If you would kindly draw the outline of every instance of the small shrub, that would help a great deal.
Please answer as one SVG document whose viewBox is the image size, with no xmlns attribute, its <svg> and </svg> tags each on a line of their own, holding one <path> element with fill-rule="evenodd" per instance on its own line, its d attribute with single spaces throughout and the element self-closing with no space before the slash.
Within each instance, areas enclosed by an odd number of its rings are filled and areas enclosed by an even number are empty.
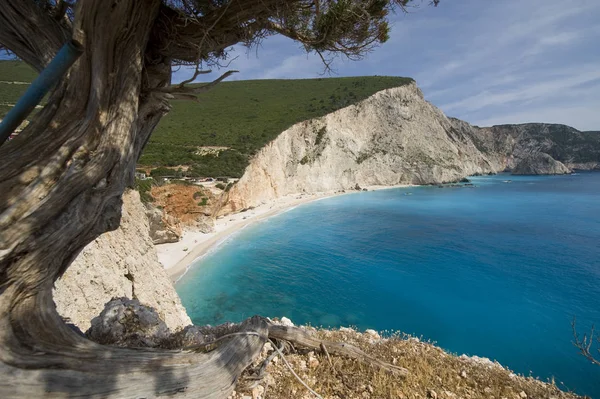
<svg viewBox="0 0 600 399">
<path fill-rule="evenodd" d="M 315 141 L 315 145 L 317 146 L 320 145 L 325 135 L 326 131 L 326 127 L 325 126 L 318 130 Z"/>
<path fill-rule="evenodd" d="M 223 190 L 225 190 L 226 187 L 225 184 L 221 183 L 218 183 L 214 186 L 217 188 Z"/>
<path fill-rule="evenodd" d="M 200 191 L 198 191 L 193 194 L 193 199 L 196 200 L 197 200 L 204 197 L 204 194 Z"/>
<path fill-rule="evenodd" d="M 208 203 L 208 198 L 205 197 L 204 196 L 198 204 L 198 206 L 206 206 Z"/>
<path fill-rule="evenodd" d="M 371 154 L 367 152 L 361 152 L 356 159 L 356 163 L 359 164 L 360 164 L 366 160 L 370 157 L 371 157 Z"/>
<path fill-rule="evenodd" d="M 160 168 L 153 169 L 151 170 L 150 175 L 153 177 L 170 176 L 174 176 L 176 172 L 171 169 L 164 167 L 158 167 Z"/>
<path fill-rule="evenodd" d="M 154 199 L 150 193 L 152 187 L 155 183 L 154 179 L 141 180 L 136 178 L 135 183 L 135 189 L 139 192 L 142 203 L 150 203 L 154 201 Z"/>
</svg>

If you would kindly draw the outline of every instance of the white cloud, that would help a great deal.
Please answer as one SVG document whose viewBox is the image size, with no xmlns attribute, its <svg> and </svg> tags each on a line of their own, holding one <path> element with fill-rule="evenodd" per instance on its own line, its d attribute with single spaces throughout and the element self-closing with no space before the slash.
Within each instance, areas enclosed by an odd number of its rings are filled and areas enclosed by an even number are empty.
<svg viewBox="0 0 600 399">
<path fill-rule="evenodd" d="M 455 116 L 470 121 L 493 121 L 512 122 L 505 118 L 513 116 L 520 121 L 525 121 L 529 112 L 533 121 L 547 116 L 558 122 L 582 123 L 589 127 L 595 122 L 600 130 L 600 121 L 594 118 L 589 105 L 600 103 L 599 76 L 600 53 L 597 49 L 597 40 L 600 35 L 600 0 L 573 0 L 567 4 L 562 0 L 509 0 L 497 1 L 463 0 L 459 2 L 448 0 L 443 2 L 436 8 L 423 6 L 413 13 L 395 15 L 390 41 L 360 62 L 345 62 L 339 59 L 333 65 L 340 76 L 359 75 L 383 75 L 410 76 L 416 79 L 428 99 Z M 230 67 L 242 71 L 233 78 L 240 79 L 287 78 L 319 77 L 324 67 L 317 55 L 306 55 L 298 44 L 281 37 L 266 39 L 262 46 L 247 53 L 245 48 L 235 46 L 239 57 Z M 559 110 L 570 110 L 570 114 L 564 113 Z"/>
<path fill-rule="evenodd" d="M 475 95 L 452 103 L 447 104 L 440 106 L 444 110 L 452 111 L 459 109 L 469 111 L 478 110 L 486 107 L 502 105 L 517 102 L 547 98 L 550 96 L 562 96 L 581 85 L 593 82 L 600 79 L 600 69 L 595 67 L 583 73 L 577 69 L 572 70 L 570 75 L 527 84 L 514 89 L 495 91 L 484 91 Z"/>
<path fill-rule="evenodd" d="M 551 36 L 547 36 L 540 39 L 539 44 L 546 46 L 547 45 L 551 46 L 556 45 L 563 45 L 568 44 L 576 40 L 581 37 L 581 32 L 560 32 L 556 34 Z"/>
</svg>

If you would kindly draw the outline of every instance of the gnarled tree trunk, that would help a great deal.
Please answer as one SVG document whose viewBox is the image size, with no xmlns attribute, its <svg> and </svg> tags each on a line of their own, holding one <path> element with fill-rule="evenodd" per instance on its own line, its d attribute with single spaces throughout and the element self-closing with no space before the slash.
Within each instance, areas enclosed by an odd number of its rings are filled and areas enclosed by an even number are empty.
<svg viewBox="0 0 600 399">
<path fill-rule="evenodd" d="M 200 397 L 226 397 L 240 373 L 259 352 L 266 336 L 266 322 L 258 318 L 250 320 L 243 328 L 258 332 L 260 336 L 237 336 L 210 354 L 145 350 L 130 350 L 101 346 L 85 339 L 68 328 L 57 313 L 52 298 L 52 286 L 84 246 L 104 232 L 117 228 L 120 220 L 121 196 L 126 186 L 133 181 L 135 163 L 152 130 L 168 109 L 164 95 L 153 91 L 168 84 L 170 79 L 170 60 L 146 51 L 161 4 L 159 0 L 88 0 L 78 3 L 73 36 L 85 47 L 84 54 L 54 91 L 46 107 L 16 139 L 0 148 L 0 349 L 0 397 L 82 396 L 151 397 L 161 394 Z M 58 40 L 28 44 L 23 37 L 9 37 L 9 24 L 26 24 L 33 30 L 44 26 L 46 15 L 36 15 L 23 21 L 24 3 L 3 1 L 0 23 L 4 22 L 3 43 L 14 41 L 23 49 L 21 57 L 40 69 L 49 62 L 62 43 Z"/>
<path fill-rule="evenodd" d="M 351 36 L 357 47 L 335 47 L 345 29 L 318 39 L 300 35 L 294 30 L 295 12 L 304 13 L 316 4 L 299 0 L 205 1 L 201 12 L 188 7 L 191 2 L 156 0 L 80 0 L 76 2 L 74 19 L 63 15 L 73 2 L 45 0 L 0 0 L 0 47 L 7 48 L 39 71 L 47 65 L 64 42 L 73 38 L 83 46 L 84 53 L 53 91 L 47 104 L 18 137 L 0 148 L 0 398 L 23 397 L 143 397 L 170 396 L 202 398 L 221 398 L 229 395 L 241 373 L 258 355 L 269 334 L 274 338 L 291 340 L 316 350 L 321 342 L 298 330 L 272 326 L 264 318 L 254 317 L 241 324 L 238 330 L 252 334 L 236 334 L 223 340 L 209 353 L 118 348 L 99 345 L 86 339 L 67 327 L 56 311 L 52 296 L 52 286 L 83 248 L 102 233 L 117 228 L 120 221 L 121 197 L 125 187 L 133 182 L 135 164 L 152 131 L 168 109 L 167 98 L 199 93 L 203 88 L 170 87 L 171 57 L 187 62 L 221 58 L 229 45 L 264 36 L 268 30 L 314 45 L 316 49 L 353 53 L 369 46 L 385 13 L 377 12 L 377 19 L 364 10 L 360 13 L 350 12 L 349 25 L 355 26 L 354 18 L 362 18 L 363 35 Z M 406 374 L 406 370 L 376 361 L 352 346 L 328 343 L 332 352 L 352 357 Z M 287 28 L 270 20 L 276 17 L 292 26 Z M 176 11 L 168 5 L 189 11 L 194 17 Z"/>
</svg>

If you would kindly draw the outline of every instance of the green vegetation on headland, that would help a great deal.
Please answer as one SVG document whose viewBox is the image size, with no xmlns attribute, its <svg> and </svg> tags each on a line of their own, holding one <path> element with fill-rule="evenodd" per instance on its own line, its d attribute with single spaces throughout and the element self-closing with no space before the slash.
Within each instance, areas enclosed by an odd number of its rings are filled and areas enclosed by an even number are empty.
<svg viewBox="0 0 600 399">
<path fill-rule="evenodd" d="M 240 177 L 248 163 L 251 156 L 289 127 L 298 122 L 322 116 L 365 99 L 378 91 L 411 83 L 411 78 L 380 76 L 365 77 L 354 77 L 287 80 L 263 80 L 223 82 L 212 90 L 200 96 L 200 102 L 177 100 L 172 101 L 172 111 L 162 119 L 149 141 L 139 161 L 140 165 L 153 167 L 191 165 L 189 176 L 221 176 Z M 10 81 L 31 82 L 37 73 L 23 63 L 16 61 L 0 61 L 0 119 L 10 109 L 2 103 L 14 104 L 28 86 L 4 83 Z M 198 149 L 204 146 L 226 147 L 210 154 Z"/>
<path fill-rule="evenodd" d="M 26 82 L 32 82 L 37 75 L 36 71 L 23 62 L 9 60 L 0 61 L 0 119 L 2 119 L 10 109 L 27 89 L 28 85 L 21 83 Z"/>
<path fill-rule="evenodd" d="M 223 82 L 213 90 L 201 96 L 200 103 L 177 100 L 173 102 L 173 109 L 161 122 L 153 134 L 139 162 L 143 165 L 160 166 L 193 165 L 193 169 L 200 175 L 209 176 L 222 175 L 236 177 L 241 176 L 251 156 L 289 127 L 298 122 L 322 116 L 362 100 L 378 91 L 411 83 L 413 79 L 375 76 L 367 77 L 333 78 L 294 80 L 262 80 Z M 197 154 L 199 146 L 222 146 L 230 148 L 220 152 L 218 156 Z"/>
</svg>

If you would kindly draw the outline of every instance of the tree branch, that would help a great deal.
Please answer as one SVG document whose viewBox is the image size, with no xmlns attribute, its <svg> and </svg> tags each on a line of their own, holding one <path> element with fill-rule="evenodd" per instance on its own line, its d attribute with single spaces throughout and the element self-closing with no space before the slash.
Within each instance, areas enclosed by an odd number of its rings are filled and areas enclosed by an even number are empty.
<svg viewBox="0 0 600 399">
<path fill-rule="evenodd" d="M 592 363 L 600 366 L 600 360 L 596 359 L 591 353 L 594 340 L 595 329 L 593 325 L 589 335 L 585 334 L 580 338 L 579 334 L 577 333 L 576 326 L 576 318 L 574 318 L 571 324 L 573 332 L 574 340 L 573 344 L 578 348 L 581 355 L 588 359 Z M 598 341 L 600 344 L 600 337 L 598 337 Z M 600 352 L 600 348 L 598 351 Z"/>
<path fill-rule="evenodd" d="M 48 13 L 31 0 L 21 0 L 17 1 L 5 0 L 0 0 L 0 44 L 40 72 L 53 58 L 60 48 L 70 37 L 70 31 L 58 22 Z"/>
<path fill-rule="evenodd" d="M 208 73 L 211 71 L 203 72 L 199 72 L 197 69 L 194 77 L 177 85 L 173 85 L 155 90 L 157 92 L 171 94 L 173 99 L 197 100 L 196 95 L 209 91 L 225 79 L 235 73 L 240 71 L 234 70 L 228 71 L 213 81 L 204 85 L 194 87 L 184 86 L 185 83 L 193 81 L 199 73 Z"/>
<path fill-rule="evenodd" d="M 63 0 L 58 0 L 55 8 L 52 15 L 55 20 L 58 21 L 62 20 L 70 6 L 70 5 L 67 1 Z"/>
<path fill-rule="evenodd" d="M 179 88 L 183 88 L 185 84 L 191 83 L 192 82 L 201 74 L 207 74 L 212 73 L 212 70 L 200 70 L 198 65 L 196 65 L 195 71 L 192 77 L 192 78 L 182 81 L 178 86 Z"/>
</svg>

